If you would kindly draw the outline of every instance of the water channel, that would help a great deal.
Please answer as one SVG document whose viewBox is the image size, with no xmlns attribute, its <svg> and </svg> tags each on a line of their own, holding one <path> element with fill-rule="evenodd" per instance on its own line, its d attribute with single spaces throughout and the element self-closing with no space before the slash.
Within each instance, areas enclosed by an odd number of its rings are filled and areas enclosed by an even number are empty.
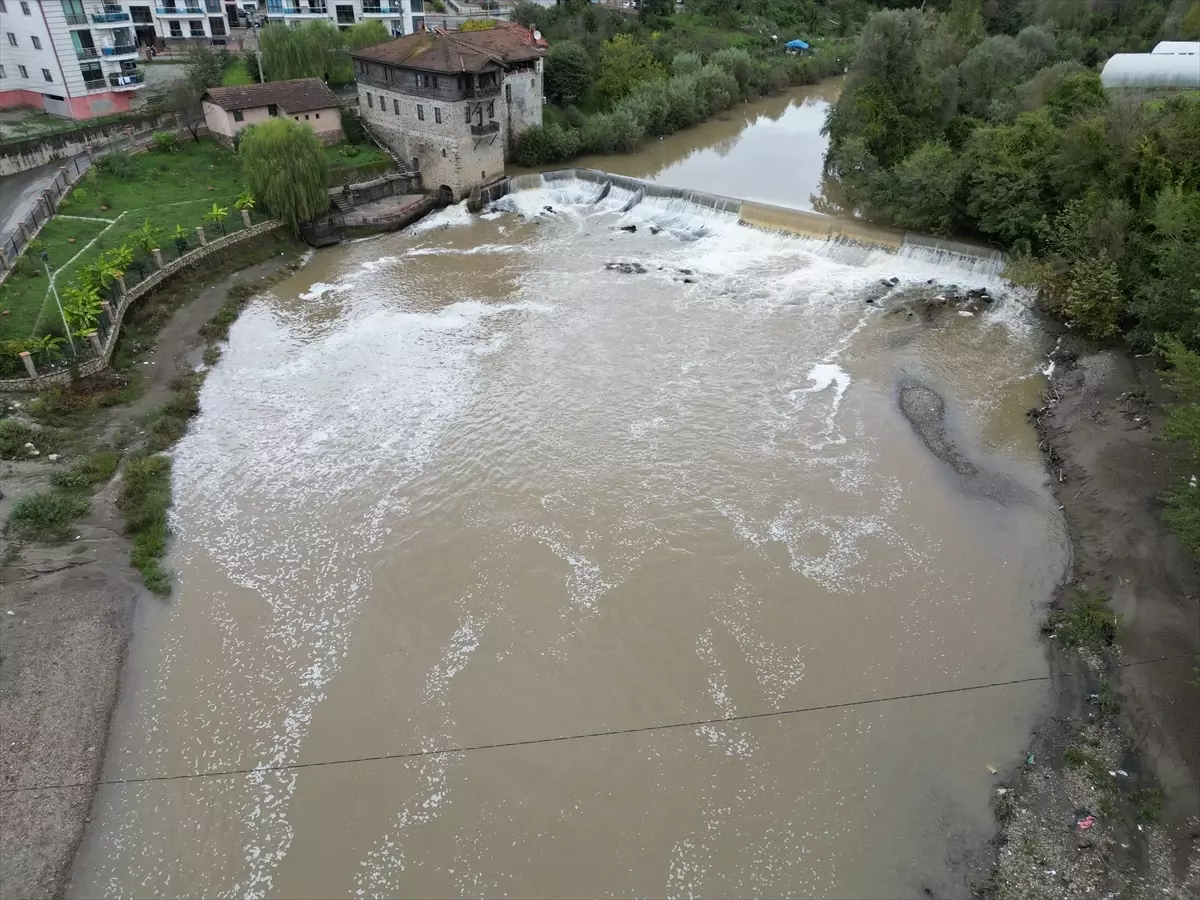
<svg viewBox="0 0 1200 900">
<path fill-rule="evenodd" d="M 1014 765 L 1047 698 L 1040 683 L 854 705 L 848 703 L 1043 675 L 1036 625 L 1065 560 L 1065 538 L 1024 413 L 1041 391 L 1045 340 L 993 264 L 919 249 L 896 253 L 755 231 L 729 215 L 652 197 L 628 210 L 621 190 L 594 205 L 595 185 L 565 181 L 511 194 L 479 217 L 453 206 L 404 231 L 327 249 L 246 309 L 202 392 L 202 411 L 175 452 L 174 566 L 180 579 L 170 603 L 142 603 L 106 764 L 107 779 L 240 770 L 239 774 L 104 786 L 68 892 L 75 897 L 639 896 L 959 897 L 993 827 L 994 769 Z M 733 196 L 807 207 L 820 182 L 820 128 L 829 87 L 757 104 L 632 156 L 581 163 Z M 897 389 L 915 378 L 946 396 L 949 434 L 986 480 L 960 475 L 931 453 L 898 410 Z M 948 314 L 930 322 L 886 314 L 866 297 L 894 276 L 898 291 L 987 286 L 998 300 L 974 315 Z"/>
</svg>

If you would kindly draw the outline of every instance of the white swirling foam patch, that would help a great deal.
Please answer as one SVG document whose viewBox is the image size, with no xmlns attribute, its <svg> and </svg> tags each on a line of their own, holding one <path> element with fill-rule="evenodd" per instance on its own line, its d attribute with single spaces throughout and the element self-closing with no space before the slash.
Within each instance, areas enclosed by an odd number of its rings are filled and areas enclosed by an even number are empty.
<svg viewBox="0 0 1200 900">
<path fill-rule="evenodd" d="M 453 303 L 434 313 L 405 312 L 370 300 L 384 292 L 367 289 L 330 329 L 314 340 L 305 336 L 312 307 L 294 309 L 257 301 L 238 319 L 221 363 L 208 377 L 201 396 L 202 412 L 177 450 L 174 463 L 175 504 L 188 513 L 173 520 L 187 568 L 202 563 L 223 573 L 230 588 L 212 592 L 221 579 L 209 576 L 203 599 L 181 586 L 178 605 L 211 603 L 210 624 L 221 631 L 221 661 L 211 673 L 176 673 L 170 654 L 159 668 L 159 689 L 165 693 L 190 676 L 204 683 L 197 693 L 223 701 L 207 713 L 201 746 L 189 747 L 187 757 L 208 767 L 276 767 L 295 762 L 314 711 L 345 660 L 355 617 L 372 584 L 367 560 L 406 507 L 405 485 L 433 460 L 441 435 L 472 398 L 481 347 L 495 342 L 495 318 L 545 309 L 528 304 Z M 213 867 L 210 881 L 195 887 L 214 896 L 262 897 L 271 892 L 274 872 L 294 837 L 287 810 L 297 782 L 295 772 L 262 771 L 249 776 L 223 797 L 224 815 L 243 841 L 242 861 Z M 116 839 L 124 862 L 156 881 L 170 869 L 170 859 L 145 857 L 166 850 L 164 843 L 143 839 L 138 821 L 121 821 Z M 336 284 L 317 284 L 302 296 L 311 305 L 385 275 L 390 258 L 369 261 Z M 477 623 L 467 619 L 449 654 L 465 661 Z M 152 739 L 144 767 L 168 768 L 173 751 Z M 427 692 L 432 700 L 458 669 L 453 665 L 431 674 Z M 227 608 L 250 597 L 258 605 L 256 622 Z M 151 710 L 147 731 L 169 730 Z M 116 894 L 120 883 L 115 874 L 110 886 Z"/>
</svg>

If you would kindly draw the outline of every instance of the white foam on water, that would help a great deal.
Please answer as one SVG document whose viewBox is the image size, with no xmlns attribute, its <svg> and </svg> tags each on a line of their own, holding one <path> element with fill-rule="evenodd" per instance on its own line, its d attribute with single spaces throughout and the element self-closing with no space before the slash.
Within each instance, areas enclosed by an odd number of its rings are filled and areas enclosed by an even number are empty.
<svg viewBox="0 0 1200 900">
<path fill-rule="evenodd" d="M 316 300 L 328 293 L 338 289 L 340 285 L 320 282 L 313 283 L 309 290 L 299 295 L 300 298 L 306 300 Z"/>
<path fill-rule="evenodd" d="M 467 201 L 463 199 L 460 203 L 443 208 L 417 221 L 405 230 L 406 234 L 415 235 L 427 233 L 436 229 L 453 228 L 470 225 L 474 219 L 467 208 Z"/>
<path fill-rule="evenodd" d="M 405 256 L 444 255 L 510 254 L 517 253 L 528 253 L 531 249 L 525 245 L 503 244 L 483 244 L 466 248 L 444 247 L 426 247 L 414 248 L 406 252 Z"/>
</svg>

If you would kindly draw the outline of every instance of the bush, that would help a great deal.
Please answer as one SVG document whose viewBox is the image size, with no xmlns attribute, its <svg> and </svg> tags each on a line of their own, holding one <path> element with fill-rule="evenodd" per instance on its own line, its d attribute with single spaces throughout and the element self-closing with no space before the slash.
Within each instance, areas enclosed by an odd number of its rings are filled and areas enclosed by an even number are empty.
<svg viewBox="0 0 1200 900">
<path fill-rule="evenodd" d="M 167 153 L 173 153 L 178 152 L 181 148 L 181 143 L 178 135 L 172 132 L 155 132 L 153 135 L 153 142 L 156 150 Z"/>
<path fill-rule="evenodd" d="M 362 120 L 357 111 L 350 109 L 342 109 L 342 129 L 345 140 L 351 144 L 367 144 L 370 139 Z"/>
<path fill-rule="evenodd" d="M 9 459 L 23 459 L 29 456 L 28 449 L 24 445 L 28 442 L 36 443 L 40 432 L 13 419 L 6 418 L 0 421 L 0 458 Z"/>
<path fill-rule="evenodd" d="M 1088 591 L 1080 589 L 1075 591 L 1065 599 L 1061 606 L 1051 609 L 1042 631 L 1057 637 L 1062 647 L 1070 648 L 1076 647 L 1099 653 L 1115 645 L 1120 629 L 1120 616 L 1112 612 L 1107 597 L 1099 591 Z"/>
<path fill-rule="evenodd" d="M 526 166 L 546 165 L 563 161 L 576 155 L 581 147 L 581 139 L 577 131 L 554 124 L 539 126 L 533 126 L 522 133 L 518 139 L 515 156 L 518 164 Z"/>
<path fill-rule="evenodd" d="M 134 179 L 137 175 L 137 166 L 131 154 L 124 151 L 114 151 L 99 158 L 96 163 L 97 168 L 107 174 L 124 179 Z"/>
<path fill-rule="evenodd" d="M 117 504 L 124 516 L 127 530 L 133 537 L 131 564 L 141 573 L 146 586 L 156 593 L 165 595 L 170 593 L 170 574 L 158 561 L 165 555 L 168 536 L 167 513 L 171 505 L 170 458 L 160 454 L 135 457 L 125 466 L 124 483 Z"/>
<path fill-rule="evenodd" d="M 50 483 L 56 487 L 71 490 L 81 490 L 109 480 L 115 473 L 120 457 L 116 451 L 97 451 L 78 461 L 69 469 L 53 473 Z"/>
<path fill-rule="evenodd" d="M 88 511 L 90 503 L 86 497 L 58 491 L 43 491 L 24 496 L 14 505 L 9 518 L 9 526 L 21 539 L 40 541 L 63 541 L 69 537 L 73 521 Z"/>
</svg>

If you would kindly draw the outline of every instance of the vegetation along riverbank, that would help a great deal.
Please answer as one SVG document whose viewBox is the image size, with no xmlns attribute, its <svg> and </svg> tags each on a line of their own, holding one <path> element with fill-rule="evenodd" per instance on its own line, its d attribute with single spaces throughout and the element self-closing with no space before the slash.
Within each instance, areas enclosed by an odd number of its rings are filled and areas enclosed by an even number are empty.
<svg viewBox="0 0 1200 900">
<path fill-rule="evenodd" d="M 215 363 L 228 328 L 248 298 L 300 264 L 302 248 L 280 232 L 263 236 L 207 260 L 203 270 L 183 274 L 130 309 L 112 370 L 33 396 L 0 399 L 0 487 L 0 514 L 8 518 L 0 576 L 4 597 L 0 619 L 0 728 L 7 737 L 2 776 L 7 793 L 0 807 L 0 896 L 60 896 L 88 817 L 119 689 L 134 601 L 144 594 L 137 581 L 159 594 L 170 593 L 170 579 L 159 562 L 166 548 L 166 516 L 171 500 L 169 447 L 183 435 L 188 419 L 198 411 L 198 393 L 207 365 Z M 77 786 L 58 790 L 21 790 L 65 783 Z M 32 459 L 26 443 L 41 449 Z"/>
<path fill-rule="evenodd" d="M 538 29 L 550 42 L 545 71 L 546 105 L 543 124 L 525 131 L 517 142 L 515 161 L 522 166 L 548 165 L 580 155 L 631 152 L 644 143 L 706 120 L 741 102 L 780 92 L 790 86 L 810 84 L 842 72 L 853 51 L 852 36 L 869 9 L 864 3 L 836 3 L 837 10 L 822 10 L 813 4 L 763 3 L 759 14 L 745 15 L 736 3 L 712 2 L 689 5 L 688 12 L 670 15 L 673 3 L 646 2 L 637 17 L 577 2 L 546 8 L 530 3 L 520 4 L 513 15 L 521 23 Z M 791 55 L 784 50 L 785 42 L 802 34 L 814 44 L 810 53 Z"/>
<path fill-rule="evenodd" d="M 1200 848 L 1196 828 L 1200 735 L 1194 727 L 1200 690 L 1196 673 L 1200 620 L 1195 554 L 1200 548 L 1200 497 L 1194 475 L 1200 454 L 1200 187 L 1200 92 L 1175 90 L 1106 91 L 1096 69 L 1113 51 L 1147 51 L 1157 40 L 1180 38 L 1196 14 L 1188 3 L 1016 3 L 955 0 L 935 8 L 880 11 L 866 24 L 841 97 L 829 114 L 827 172 L 839 182 L 845 208 L 897 227 L 941 234 L 968 234 L 998 244 L 1014 255 L 1009 276 L 1033 288 L 1043 310 L 1066 323 L 1045 405 L 1032 413 L 1074 543 L 1074 562 L 1045 626 L 1057 672 L 1087 670 L 1088 677 L 1063 679 L 1054 716 L 1039 730 L 1025 766 L 996 793 L 1001 825 L 997 867 L 982 892 L 996 897 L 1123 896 L 1192 896 L 1200 886 Z"/>
</svg>

